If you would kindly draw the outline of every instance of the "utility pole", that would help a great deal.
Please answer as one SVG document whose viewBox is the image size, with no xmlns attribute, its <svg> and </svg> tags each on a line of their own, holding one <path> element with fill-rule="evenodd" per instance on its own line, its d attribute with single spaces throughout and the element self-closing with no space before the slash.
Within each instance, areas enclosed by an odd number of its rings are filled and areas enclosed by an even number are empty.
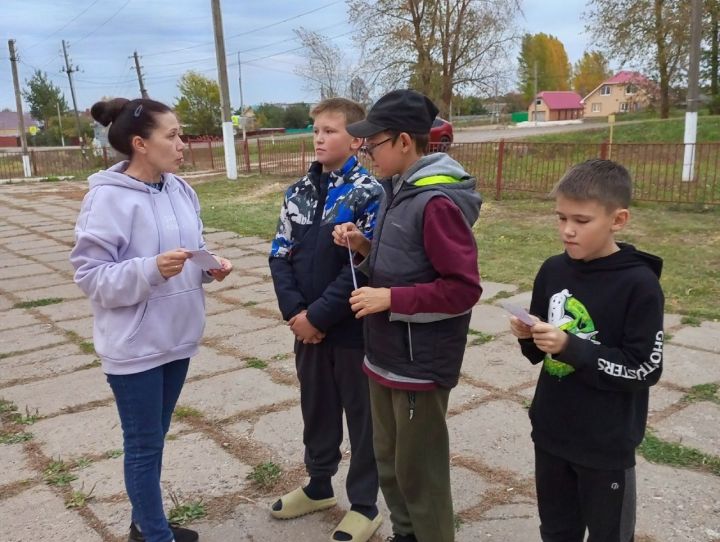
<svg viewBox="0 0 720 542">
<path fill-rule="evenodd" d="M 62 120 L 60 108 L 59 103 L 59 101 L 56 101 L 56 103 L 58 118 L 59 126 L 61 141 L 62 146 L 65 147 L 65 143 L 62 125 Z"/>
<path fill-rule="evenodd" d="M 221 102 L 222 118 L 222 125 L 226 173 L 229 179 L 233 180 L 237 179 L 237 165 L 234 140 L 234 134 L 231 115 L 224 40 L 220 0 L 211 0 L 216 53 Z"/>
<path fill-rule="evenodd" d="M 687 103 L 685 119 L 684 144 L 685 143 L 682 180 L 687 182 L 695 180 L 695 165 L 698 105 L 699 97 L 699 70 L 700 50 L 702 31 L 702 0 L 692 0 L 691 15 L 691 34 L 690 53 L 688 73 L 688 82 Z"/>
<path fill-rule="evenodd" d="M 82 135 L 77 103 L 72 76 L 72 73 L 78 71 L 79 67 L 73 67 L 70 63 L 67 51 L 66 40 L 62 40 L 63 51 L 65 62 L 65 67 L 60 71 L 65 71 L 68 77 L 71 94 L 75 116 L 77 132 L 81 149 L 84 149 L 84 141 Z M 84 151 L 83 156 L 85 157 Z"/>
<path fill-rule="evenodd" d="M 20 90 L 17 66 L 18 59 L 15 48 L 15 40 L 11 38 L 8 42 L 12 72 L 18 118 L 18 125 L 20 136 L 22 151 L 22 158 L 24 174 L 25 177 L 31 177 L 32 173 L 29 159 L 25 129 L 24 117 L 22 109 L 22 100 Z"/>
<path fill-rule="evenodd" d="M 240 101 L 240 120 L 242 131 L 243 137 L 243 141 L 247 140 L 246 139 L 246 119 L 244 113 L 244 105 L 242 83 L 242 72 L 240 56 L 239 50 L 237 54 L 238 66 L 238 77 Z"/>
<path fill-rule="evenodd" d="M 140 91 L 142 99 L 148 99 L 149 97 L 147 91 L 145 87 L 142 73 L 137 52 L 138 51 L 134 51 L 133 55 L 135 64 L 135 67 L 139 84 Z"/>
<path fill-rule="evenodd" d="M 538 66 L 536 61 L 534 65 L 534 96 L 533 100 L 534 108 L 534 114 L 533 112 L 535 126 L 537 127 L 537 107 L 538 85 Z"/>
</svg>

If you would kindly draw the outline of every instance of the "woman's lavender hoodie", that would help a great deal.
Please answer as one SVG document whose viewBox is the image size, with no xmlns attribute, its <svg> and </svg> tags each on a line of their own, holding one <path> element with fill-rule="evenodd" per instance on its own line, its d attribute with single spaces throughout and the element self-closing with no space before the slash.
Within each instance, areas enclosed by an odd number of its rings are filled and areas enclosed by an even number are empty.
<svg viewBox="0 0 720 542">
<path fill-rule="evenodd" d="M 163 174 L 164 188 L 159 191 L 122 173 L 128 164 L 123 162 L 89 177 L 90 189 L 84 199 L 75 230 L 76 243 L 70 255 L 70 260 L 75 269 L 75 281 L 90 300 L 94 315 L 94 346 L 102 361 L 103 371 L 107 374 L 130 374 L 148 370 L 174 360 L 190 357 L 196 353 L 204 330 L 205 318 L 203 283 L 213 279 L 188 260 L 180 274 L 165 280 L 156 265 L 156 255 L 180 247 L 192 250 L 204 247 L 198 198 L 192 188 L 183 180 L 169 173 Z"/>
</svg>

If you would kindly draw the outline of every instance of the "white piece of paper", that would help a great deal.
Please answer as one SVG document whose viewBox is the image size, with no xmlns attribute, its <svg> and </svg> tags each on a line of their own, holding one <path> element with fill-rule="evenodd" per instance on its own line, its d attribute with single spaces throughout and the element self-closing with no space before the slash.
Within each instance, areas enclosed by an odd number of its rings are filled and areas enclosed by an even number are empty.
<svg viewBox="0 0 720 542">
<path fill-rule="evenodd" d="M 502 302 L 501 300 L 500 304 L 503 308 L 516 317 L 522 322 L 529 326 L 533 326 L 536 322 L 526 310 L 519 306 L 508 302 Z"/>
<path fill-rule="evenodd" d="M 221 265 L 213 255 L 205 249 L 195 250 L 187 251 L 192 255 L 189 261 L 198 266 L 205 271 L 216 269 L 221 269 Z"/>
</svg>

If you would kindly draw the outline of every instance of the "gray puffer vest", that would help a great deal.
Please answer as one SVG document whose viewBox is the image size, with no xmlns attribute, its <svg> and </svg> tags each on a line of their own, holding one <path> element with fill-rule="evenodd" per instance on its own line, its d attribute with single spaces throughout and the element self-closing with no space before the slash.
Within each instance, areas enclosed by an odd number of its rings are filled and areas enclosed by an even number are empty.
<svg viewBox="0 0 720 542">
<path fill-rule="evenodd" d="M 383 181 L 387 197 L 383 199 L 369 258 L 369 287 L 409 286 L 414 284 L 432 282 L 439 276 L 426 256 L 423 240 L 423 223 L 425 206 L 434 197 L 447 197 L 459 206 L 470 227 L 478 217 L 481 201 L 480 195 L 475 191 L 475 180 L 462 170 L 462 176 L 452 169 L 456 182 L 448 184 L 429 184 L 418 186 L 413 182 L 438 178 L 432 174 L 425 175 L 424 168 L 402 184 L 399 191 L 393 196 L 392 181 Z M 451 388 L 457 384 L 467 338 L 471 313 L 457 314 L 427 313 L 411 315 L 395 321 L 389 311 L 366 316 L 364 325 L 366 353 L 370 363 L 399 375 L 417 379 L 433 381 L 442 387 Z"/>
</svg>

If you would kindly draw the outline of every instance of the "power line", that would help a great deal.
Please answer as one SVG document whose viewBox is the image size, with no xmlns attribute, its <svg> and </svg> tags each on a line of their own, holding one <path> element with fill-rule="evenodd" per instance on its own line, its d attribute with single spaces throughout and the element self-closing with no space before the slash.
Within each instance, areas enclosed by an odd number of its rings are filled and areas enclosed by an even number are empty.
<svg viewBox="0 0 720 542">
<path fill-rule="evenodd" d="M 30 50 L 42 43 L 43 43 L 66 28 L 84 14 L 88 11 L 96 4 L 100 1 L 98 0 L 94 0 L 90 5 L 83 10 L 77 15 L 58 29 L 51 33 L 44 36 L 44 38 L 29 47 L 26 48 L 26 52 Z"/>
<path fill-rule="evenodd" d="M 286 22 L 297 19 L 316 12 L 336 4 L 340 3 L 341 0 L 337 0 L 327 4 L 279 21 L 226 37 L 227 40 L 246 35 L 277 26 Z M 148 57 L 183 51 L 195 48 L 213 45 L 214 42 L 203 42 L 201 43 L 186 47 L 145 54 L 144 57 Z"/>
<path fill-rule="evenodd" d="M 132 0 L 127 0 L 124 4 L 107 19 L 99 25 L 95 27 L 88 33 L 74 42 L 74 46 L 88 37 L 93 34 L 102 27 L 109 22 L 123 10 Z"/>
</svg>

